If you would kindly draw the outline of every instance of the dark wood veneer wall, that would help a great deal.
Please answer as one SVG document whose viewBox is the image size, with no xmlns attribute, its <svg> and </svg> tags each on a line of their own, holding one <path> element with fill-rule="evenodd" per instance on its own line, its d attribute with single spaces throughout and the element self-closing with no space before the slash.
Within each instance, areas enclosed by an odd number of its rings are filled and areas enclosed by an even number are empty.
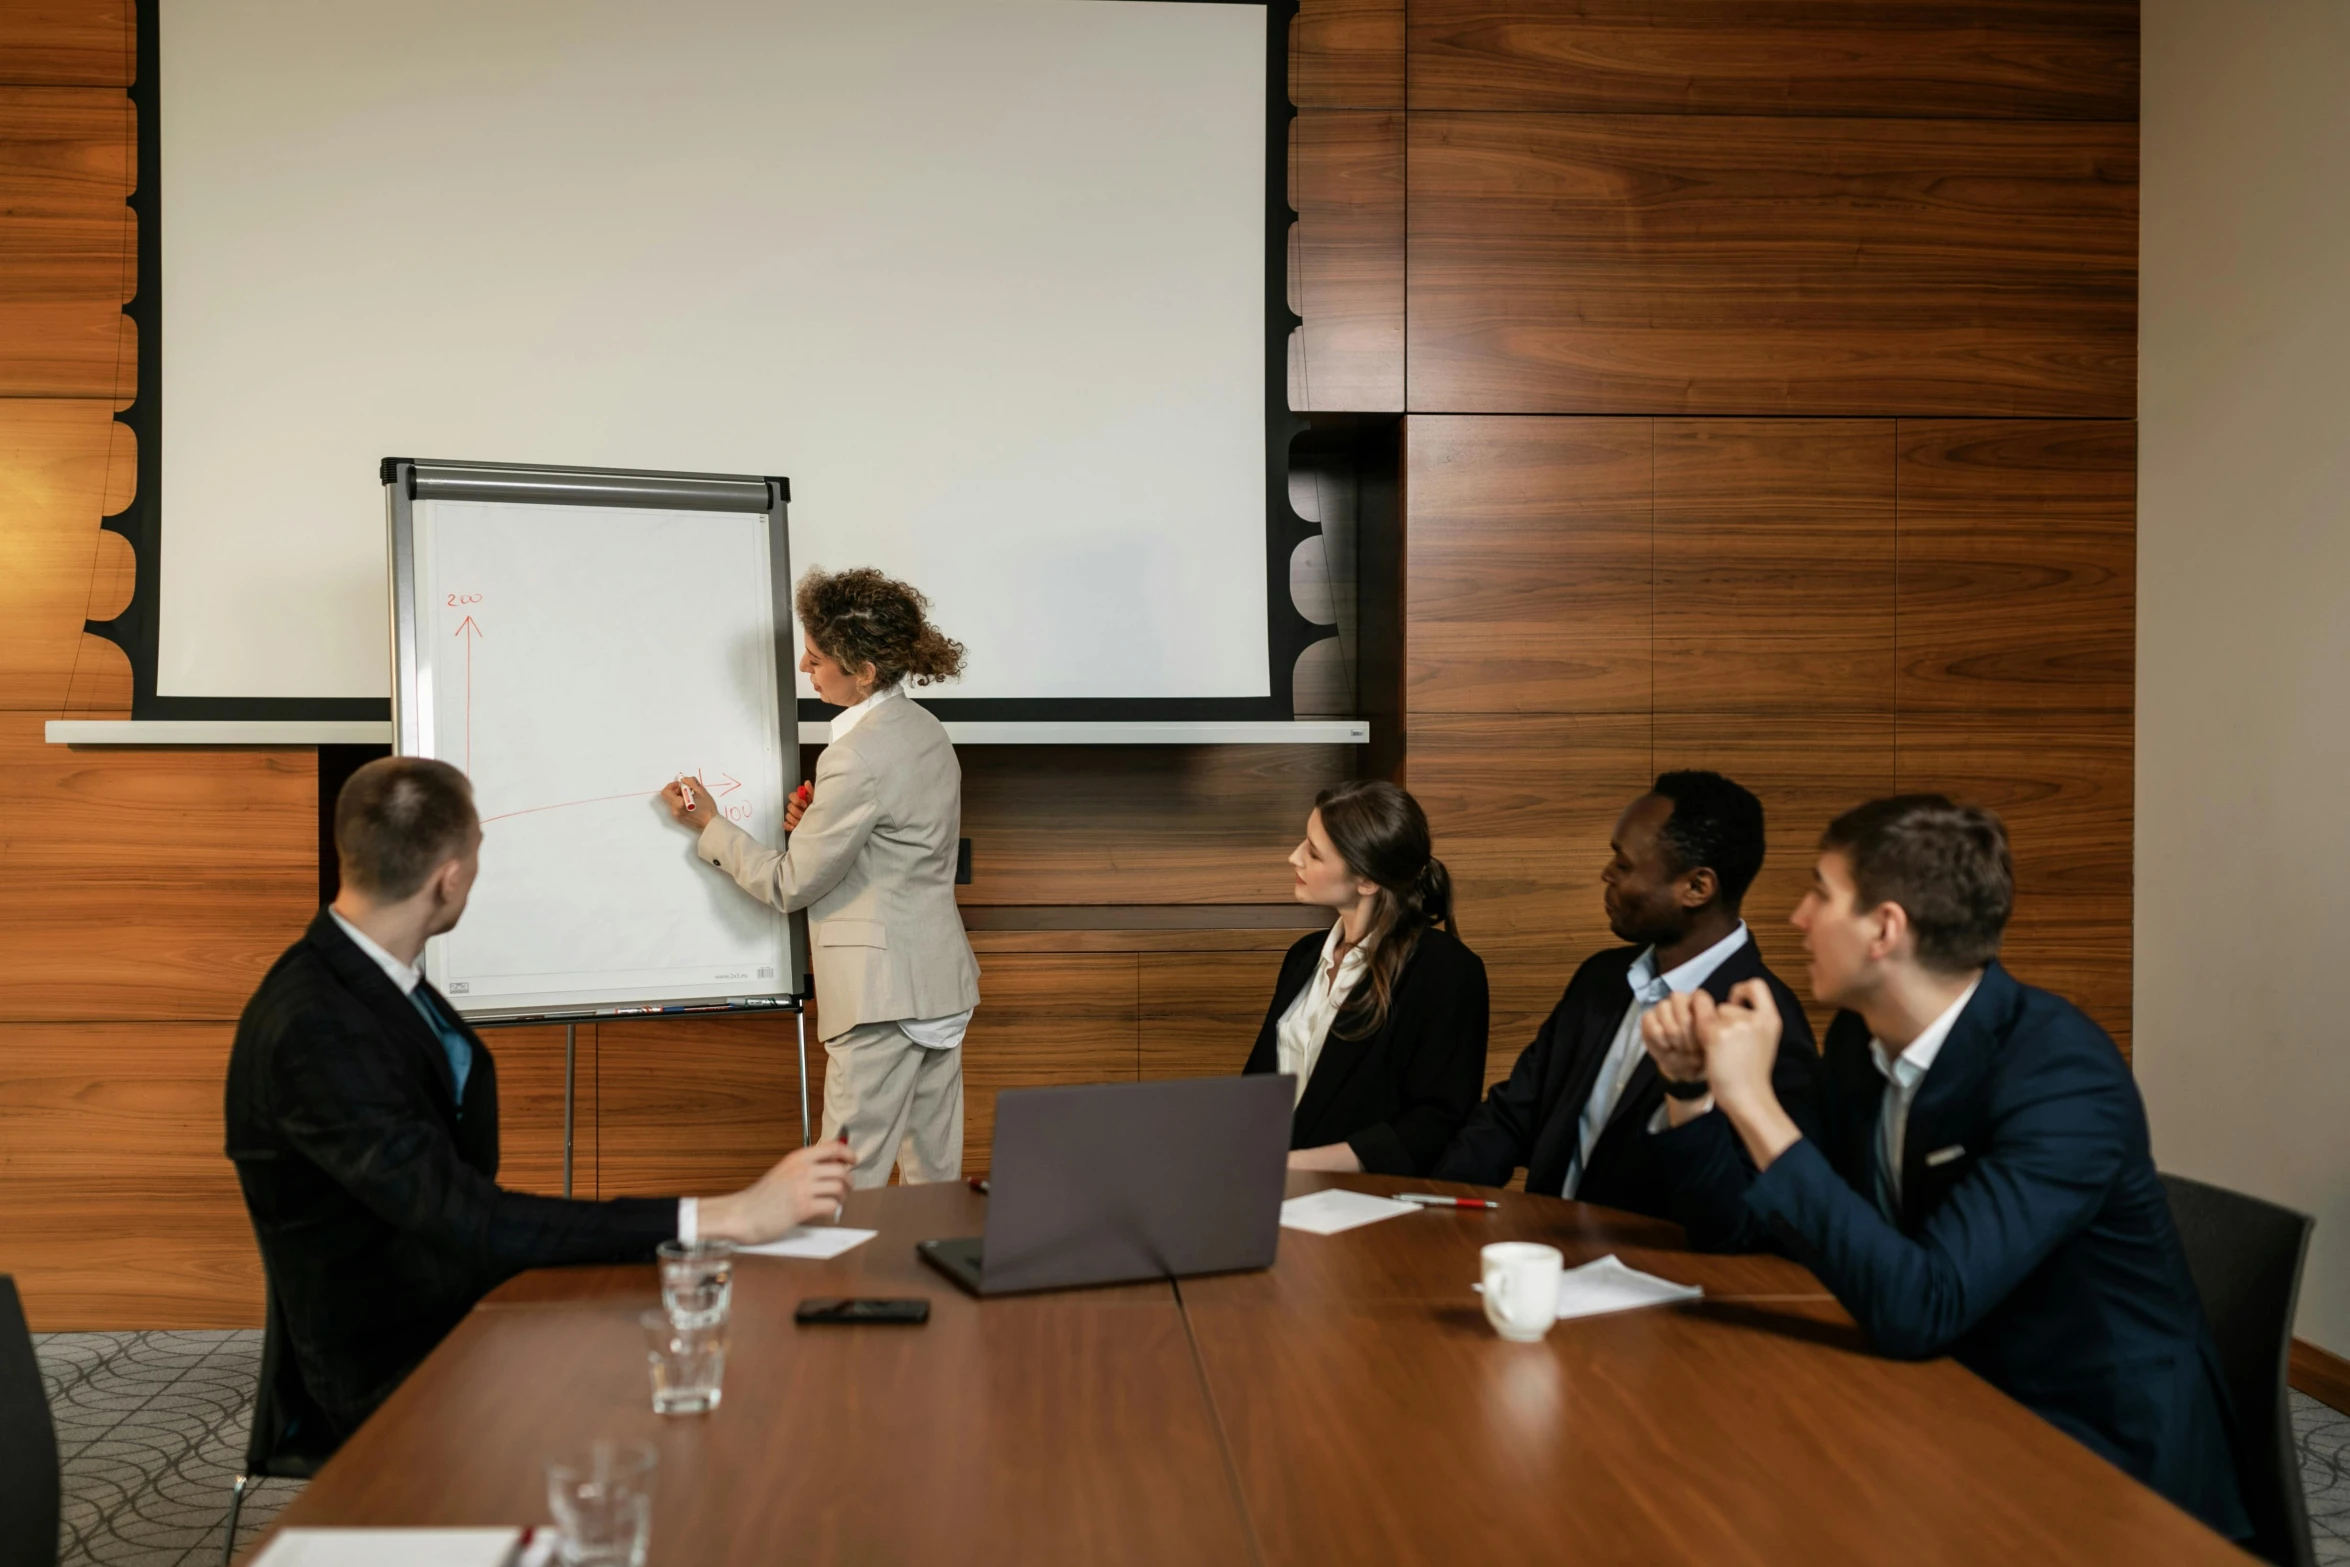
<svg viewBox="0 0 2350 1567">
<path fill-rule="evenodd" d="M 2127 1044 L 2129 1002 L 2136 38 L 2134 5 L 1925 0 L 1307 0 L 1293 39 L 1294 402 L 1306 411 L 1401 418 L 1401 539 L 1364 537 L 1364 557 L 1402 555 L 1364 625 L 1400 624 L 1400 652 L 1364 633 L 1365 709 L 1402 718 L 1371 759 L 1334 748 L 965 751 L 972 917 L 988 995 L 968 1048 L 973 1163 L 984 1162 L 995 1090 L 1022 1083 L 1232 1070 L 1252 1038 L 1283 945 L 1284 856 L 1316 788 L 1359 767 L 1395 763 L 1428 805 L 1497 990 L 1491 1069 L 1503 1071 L 1578 959 L 1605 940 L 1594 883 L 1615 810 L 1662 766 L 1718 764 L 1755 784 L 1771 808 L 1776 850 L 1750 907 L 1767 949 L 1800 985 L 1783 925 L 1812 838 L 1834 809 L 1890 787 L 1942 787 L 2002 808 L 2014 829 L 2024 896 L 2011 951 L 2020 972 L 2076 995 Z M 236 1011 L 314 901 L 315 754 L 298 750 L 71 752 L 42 743 L 43 718 L 127 712 L 128 669 L 79 625 L 117 612 L 130 587 L 127 552 L 96 523 L 131 496 L 134 442 L 110 417 L 131 395 L 139 346 L 118 306 L 135 288 L 131 11 L 121 0 L 0 0 L 0 1256 L 42 1329 L 257 1323 L 259 1271 L 219 1135 L 219 1082 Z M 710 1190 L 745 1178 L 798 1131 L 789 1026 L 762 1021 L 621 1024 L 580 1031 L 582 1191 Z M 560 1030 L 499 1033 L 510 1179 L 551 1190 L 560 1174 Z"/>
<path fill-rule="evenodd" d="M 1402 412 L 1404 769 L 1457 876 L 1466 938 L 1486 955 L 1496 991 L 1492 1071 L 1502 1071 L 1580 957 L 1608 940 L 1594 885 L 1615 811 L 1658 770 L 1714 765 L 1751 784 L 1769 807 L 1773 850 L 1747 910 L 1773 963 L 1801 988 L 1801 956 L 1786 925 L 1819 830 L 1841 807 L 1892 789 L 1938 789 L 1999 808 L 2015 837 L 2020 902 L 2007 957 L 2023 976 L 2064 990 L 2129 1046 L 2138 15 L 2135 4 L 1869 0 L 1352 0 L 1305 9 L 1295 48 L 1302 313 L 1292 396 L 1302 407 Z"/>
</svg>

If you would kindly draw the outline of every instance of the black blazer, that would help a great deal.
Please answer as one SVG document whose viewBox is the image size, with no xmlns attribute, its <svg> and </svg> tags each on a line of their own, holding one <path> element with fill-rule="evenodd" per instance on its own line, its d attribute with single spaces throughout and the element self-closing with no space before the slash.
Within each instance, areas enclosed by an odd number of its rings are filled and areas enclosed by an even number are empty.
<svg viewBox="0 0 2350 1567">
<path fill-rule="evenodd" d="M 1482 961 L 1446 929 L 1425 927 L 1395 984 L 1383 1027 L 1361 1040 L 1328 1035 L 1293 1117 L 1293 1150 L 1347 1142 L 1369 1173 L 1424 1175 L 1474 1106 L 1484 1077 L 1489 1011 L 1487 979 Z M 1311 980 L 1327 939 L 1327 931 L 1303 937 L 1288 950 L 1272 1001 L 1243 1073 L 1277 1071 L 1279 1021 Z"/>
<path fill-rule="evenodd" d="M 1432 1170 L 1435 1177 L 1489 1186 L 1503 1186 L 1519 1166 L 1526 1166 L 1528 1192 L 1558 1195 L 1579 1147 L 1579 1120 L 1632 998 L 1627 975 L 1645 947 L 1626 947 L 1597 953 L 1583 964 L 1507 1079 L 1493 1088 Z M 1646 1129 L 1663 1098 L 1661 1075 L 1643 1052 L 1592 1152 L 1577 1192 L 1577 1200 L 1687 1222 L 1686 1206 L 1719 1199 L 1679 1178 L 1675 1167 L 1683 1160 L 1745 1157 L 1720 1116 L 1705 1116 L 1677 1130 L 1650 1135 Z M 1791 1111 L 1809 1114 L 1818 1059 L 1808 1021 L 1794 994 L 1764 965 L 1752 935 L 1700 987 L 1719 1001 L 1743 980 L 1760 977 L 1770 987 L 1785 1023 L 1773 1082 Z"/>
<path fill-rule="evenodd" d="M 1905 1128 L 1898 1223 L 1883 1218 L 1872 1196 L 1884 1082 L 1869 1053 L 1870 1028 L 1856 1013 L 1840 1013 L 1829 1030 L 1817 1105 L 1804 1136 L 1759 1176 L 1720 1161 L 1689 1174 L 1719 1182 L 1747 1226 L 1768 1228 L 1827 1285 L 1880 1352 L 1909 1359 L 1947 1354 L 2227 1536 L 2247 1536 L 2228 1439 L 2224 1381 L 2151 1152 L 2146 1115 L 2128 1065 L 2106 1033 L 2064 999 L 2019 983 L 1993 962 L 1922 1080 Z M 1750 1237 L 1692 1228 L 1692 1240 L 1720 1244 Z"/>
<path fill-rule="evenodd" d="M 226 1087 L 226 1140 L 303 1383 L 337 1440 L 350 1434 L 487 1291 L 520 1270 L 548 1264 L 642 1260 L 675 1231 L 676 1199 L 563 1200 L 506 1191 L 494 1184 L 499 1158 L 496 1072 L 490 1052 L 435 992 L 433 998 L 466 1035 L 473 1053 L 461 1114 L 446 1051 L 410 1001 L 324 910 L 270 970 L 239 1020 Z"/>
</svg>

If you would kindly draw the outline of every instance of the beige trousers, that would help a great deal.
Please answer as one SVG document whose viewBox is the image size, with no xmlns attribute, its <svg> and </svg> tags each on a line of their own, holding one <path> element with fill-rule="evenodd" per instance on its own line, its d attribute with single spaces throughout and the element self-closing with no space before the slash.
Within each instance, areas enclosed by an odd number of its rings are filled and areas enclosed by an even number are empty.
<svg viewBox="0 0 2350 1567">
<path fill-rule="evenodd" d="M 963 1148 L 963 1109 L 961 1047 L 939 1050 L 917 1046 L 894 1021 L 859 1025 L 825 1042 L 828 1064 L 824 1087 L 823 1135 L 828 1141 L 845 1133 L 857 1161 L 851 1182 L 859 1189 L 886 1185 L 893 1164 L 900 1165 L 907 1184 L 960 1179 Z"/>
</svg>

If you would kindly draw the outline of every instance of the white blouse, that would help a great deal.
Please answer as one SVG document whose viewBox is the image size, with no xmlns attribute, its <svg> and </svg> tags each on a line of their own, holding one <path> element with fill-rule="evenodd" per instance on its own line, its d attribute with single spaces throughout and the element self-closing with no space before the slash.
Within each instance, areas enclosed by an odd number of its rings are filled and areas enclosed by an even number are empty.
<svg viewBox="0 0 2350 1567">
<path fill-rule="evenodd" d="M 1350 949 L 1332 972 L 1332 957 L 1343 935 L 1343 921 L 1335 924 L 1316 963 L 1311 981 L 1302 989 L 1282 1017 L 1277 1028 L 1277 1071 L 1295 1075 L 1297 1100 L 1301 1100 L 1334 1020 L 1367 969 L 1367 953 L 1361 945 Z"/>
</svg>

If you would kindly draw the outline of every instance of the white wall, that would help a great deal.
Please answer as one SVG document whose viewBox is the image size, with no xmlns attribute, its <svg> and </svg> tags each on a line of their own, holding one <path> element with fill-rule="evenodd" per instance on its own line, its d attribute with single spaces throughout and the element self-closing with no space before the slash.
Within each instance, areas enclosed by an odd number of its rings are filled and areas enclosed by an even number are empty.
<svg viewBox="0 0 2350 1567">
<path fill-rule="evenodd" d="M 2350 1354 L 2350 5 L 2341 0 L 2147 0 L 2144 8 L 2135 1057 L 2164 1167 L 2237 1187 L 2312 1212 L 2319 1220 L 2301 1302 L 2300 1335 L 2337 1353 Z"/>
</svg>

